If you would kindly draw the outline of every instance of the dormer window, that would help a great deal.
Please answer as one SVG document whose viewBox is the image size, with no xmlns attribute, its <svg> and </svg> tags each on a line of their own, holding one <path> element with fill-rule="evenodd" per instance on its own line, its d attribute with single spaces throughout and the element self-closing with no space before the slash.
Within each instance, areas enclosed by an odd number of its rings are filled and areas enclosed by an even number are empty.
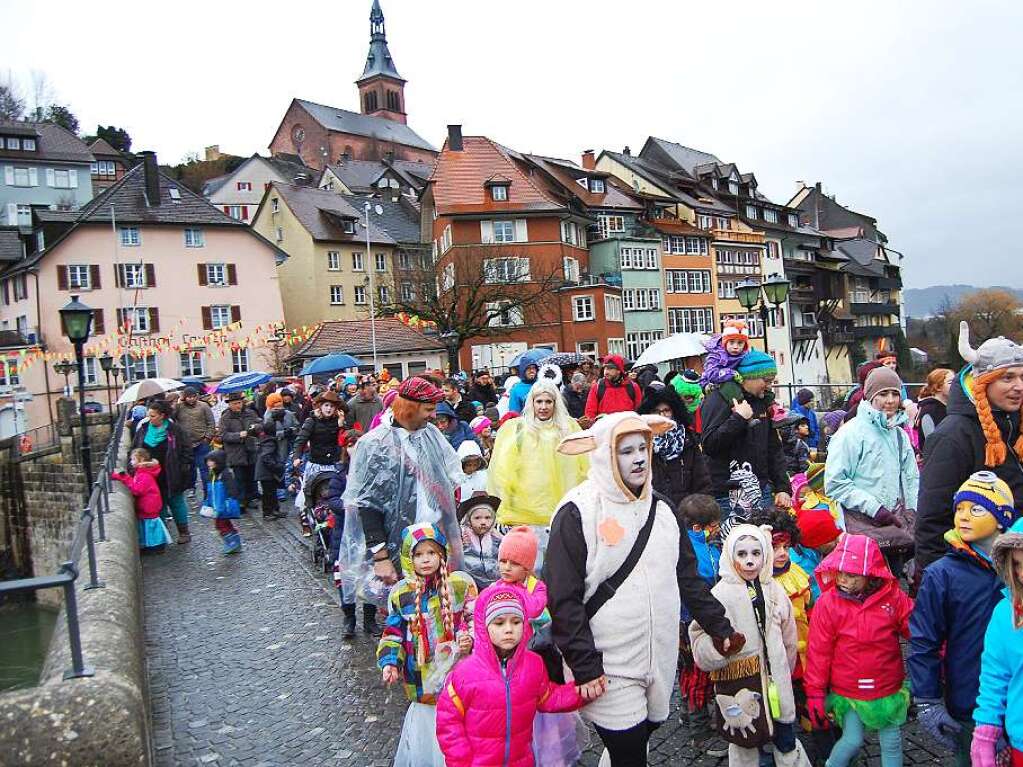
<svg viewBox="0 0 1023 767">
<path fill-rule="evenodd" d="M 605 191 L 605 183 L 603 179 L 595 178 L 591 178 L 589 181 L 589 191 L 594 194 L 603 194 Z"/>
<path fill-rule="evenodd" d="M 791 214 L 791 212 L 788 216 L 788 223 L 790 227 L 795 228 L 799 228 L 799 218 L 797 214 Z"/>
<path fill-rule="evenodd" d="M 343 231 L 347 234 L 355 234 L 355 222 L 352 220 L 345 220 L 343 223 Z"/>
<path fill-rule="evenodd" d="M 711 181 L 711 185 L 714 190 L 718 190 L 719 186 L 718 179 L 716 178 L 712 178 Z"/>
<path fill-rule="evenodd" d="M 772 223 L 778 223 L 778 215 L 776 210 L 766 209 L 764 213 L 764 217 L 767 222 Z"/>
<path fill-rule="evenodd" d="M 730 194 L 737 195 L 739 194 L 739 185 L 737 182 L 729 180 L 728 185 L 728 189 Z"/>
<path fill-rule="evenodd" d="M 23 138 L 22 141 L 22 149 L 25 151 L 36 151 L 36 142 L 34 138 Z"/>
<path fill-rule="evenodd" d="M 508 199 L 509 186 L 505 184 L 496 184 L 491 186 L 491 193 L 493 201 L 507 201 Z"/>
<path fill-rule="evenodd" d="M 750 205 L 746 205 L 746 214 L 747 218 L 756 219 L 758 216 L 758 210 L 756 206 Z"/>
<path fill-rule="evenodd" d="M 6 137 L 6 148 L 9 150 L 19 150 L 21 147 L 20 143 L 20 139 L 15 137 Z"/>
</svg>

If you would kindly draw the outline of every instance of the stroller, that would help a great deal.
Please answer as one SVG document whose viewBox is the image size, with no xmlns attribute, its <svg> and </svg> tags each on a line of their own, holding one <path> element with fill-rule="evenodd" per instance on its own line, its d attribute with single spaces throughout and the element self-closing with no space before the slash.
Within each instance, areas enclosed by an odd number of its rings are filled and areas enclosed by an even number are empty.
<svg viewBox="0 0 1023 767">
<path fill-rule="evenodd" d="M 304 502 L 300 512 L 300 519 L 304 536 L 311 538 L 311 553 L 314 565 L 322 569 L 324 575 L 332 572 L 334 562 L 330 554 L 332 534 L 337 522 L 333 511 L 326 502 L 330 481 L 336 472 L 328 470 L 318 473 L 304 483 L 302 497 Z"/>
</svg>

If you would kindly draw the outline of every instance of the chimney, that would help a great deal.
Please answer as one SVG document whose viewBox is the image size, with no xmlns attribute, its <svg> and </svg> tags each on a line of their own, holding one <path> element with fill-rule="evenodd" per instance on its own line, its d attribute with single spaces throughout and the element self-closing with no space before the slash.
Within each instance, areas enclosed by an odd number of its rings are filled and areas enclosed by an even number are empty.
<svg viewBox="0 0 1023 767">
<path fill-rule="evenodd" d="M 595 170 L 595 157 L 594 150 L 590 149 L 582 151 L 581 164 L 584 170 Z"/>
<path fill-rule="evenodd" d="M 626 156 L 631 156 L 631 151 L 630 147 L 626 145 L 623 149 L 623 150 L 622 154 Z"/>
<path fill-rule="evenodd" d="M 145 193 L 148 205 L 151 207 L 158 207 L 160 204 L 160 191 L 159 174 L 156 153 L 152 151 L 141 151 L 139 154 L 143 157 L 143 165 L 145 188 Z"/>
<path fill-rule="evenodd" d="M 463 151 L 462 127 L 461 125 L 448 125 L 448 149 L 451 151 Z"/>
</svg>

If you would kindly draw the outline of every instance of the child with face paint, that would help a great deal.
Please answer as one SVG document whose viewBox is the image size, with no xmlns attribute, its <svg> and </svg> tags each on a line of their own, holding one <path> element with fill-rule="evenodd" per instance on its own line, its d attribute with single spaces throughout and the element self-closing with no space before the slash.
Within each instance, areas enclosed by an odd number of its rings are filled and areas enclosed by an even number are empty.
<svg viewBox="0 0 1023 767">
<path fill-rule="evenodd" d="M 815 605 L 810 628 L 807 668 L 804 677 L 808 712 L 815 728 L 829 729 L 828 713 L 844 728 L 842 736 L 835 745 L 827 762 L 828 767 L 844 767 L 853 761 L 863 744 L 864 727 L 878 731 L 882 767 L 899 767 L 902 763 L 901 725 L 905 722 L 909 703 L 899 639 L 909 637 L 909 619 L 914 603 L 899 587 L 875 541 L 863 535 L 846 534 L 841 537 L 837 547 L 822 562 L 816 571 L 823 592 Z"/>
<path fill-rule="evenodd" d="M 950 551 L 925 570 L 910 623 L 911 634 L 907 664 L 920 723 L 935 740 L 956 753 L 957 764 L 963 767 L 970 765 L 970 746 L 973 728 L 973 712 L 979 692 L 983 635 L 1002 596 L 1002 583 L 996 572 L 991 553 L 996 538 L 1012 525 L 1017 516 L 1010 487 L 992 472 L 982 471 L 973 474 L 962 484 L 953 499 L 954 527 L 944 535 Z"/>
<path fill-rule="evenodd" d="M 773 578 L 773 551 L 770 527 L 739 524 L 731 528 L 724 542 L 720 563 L 720 580 L 711 592 L 723 606 L 732 625 L 747 638 L 745 645 L 733 658 L 723 657 L 698 622 L 694 621 L 689 630 L 695 660 L 700 667 L 709 672 L 715 685 L 715 701 L 719 709 L 718 728 L 723 738 L 729 742 L 728 754 L 730 767 L 753 767 L 759 763 L 761 749 L 771 742 L 775 766 L 782 767 L 810 764 L 795 734 L 796 713 L 791 678 L 797 659 L 797 632 L 791 603 L 783 588 Z"/>
</svg>

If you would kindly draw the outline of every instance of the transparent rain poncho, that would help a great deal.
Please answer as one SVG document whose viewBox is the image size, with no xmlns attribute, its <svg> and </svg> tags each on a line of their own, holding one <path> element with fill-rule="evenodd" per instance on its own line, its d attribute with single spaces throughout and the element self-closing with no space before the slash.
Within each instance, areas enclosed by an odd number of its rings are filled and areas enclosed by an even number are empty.
<svg viewBox="0 0 1023 767">
<path fill-rule="evenodd" d="M 432 523 L 440 527 L 447 538 L 450 569 L 462 569 L 461 536 L 456 514 L 455 487 L 466 479 L 457 454 L 437 428 L 431 424 L 413 432 L 392 425 L 382 424 L 359 439 L 353 454 L 344 495 L 345 523 L 338 559 L 344 599 L 350 602 L 355 596 L 383 605 L 389 590 L 375 578 L 367 551 L 361 515 L 365 512 L 382 514 L 387 540 L 387 549 L 397 568 L 404 527 L 417 523 Z"/>
</svg>

